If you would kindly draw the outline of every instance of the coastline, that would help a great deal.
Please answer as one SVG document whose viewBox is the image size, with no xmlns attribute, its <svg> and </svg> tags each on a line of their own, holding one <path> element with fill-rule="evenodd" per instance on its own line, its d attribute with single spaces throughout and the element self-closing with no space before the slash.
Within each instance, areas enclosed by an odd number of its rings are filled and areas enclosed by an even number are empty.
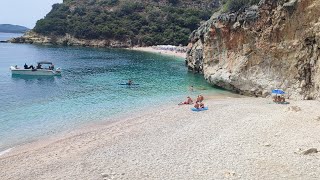
<svg viewBox="0 0 320 180">
<path fill-rule="evenodd" d="M 173 51 L 167 50 L 155 49 L 154 47 L 150 46 L 146 47 L 140 47 L 126 48 L 130 50 L 131 50 L 147 52 L 160 54 L 162 55 L 166 55 L 174 57 L 182 58 L 185 59 L 186 57 L 186 53 Z"/>
<path fill-rule="evenodd" d="M 285 177 L 289 179 L 311 179 L 320 176 L 320 167 L 316 165 L 318 161 L 319 154 L 304 155 L 300 153 L 307 149 L 320 147 L 320 143 L 316 135 L 320 128 L 318 119 L 320 115 L 316 110 L 320 103 L 316 101 L 293 101 L 288 105 L 272 104 L 271 99 L 255 98 L 245 98 L 220 98 L 205 100 L 205 104 L 209 106 L 209 110 L 202 112 L 194 112 L 189 109 L 193 106 L 181 106 L 175 105 L 146 110 L 140 114 L 134 114 L 121 120 L 106 124 L 101 124 L 72 133 L 67 136 L 54 140 L 42 143 L 30 144 L 14 149 L 0 157 L 1 172 L 6 172 L 0 175 L 1 179 L 21 179 L 25 178 L 40 179 L 72 179 L 76 178 L 85 179 L 208 179 L 255 179 L 263 177 L 269 179 L 281 179 L 278 177 Z M 293 106 L 301 107 L 301 111 L 296 112 L 289 109 Z"/>
<path fill-rule="evenodd" d="M 189 109 L 193 106 L 163 105 L 146 109 L 140 113 L 132 113 L 118 117 L 109 122 L 94 123 L 66 132 L 0 152 L 0 163 L 1 169 L 0 179 L 258 179 L 262 177 L 268 179 L 315 179 L 320 176 L 320 169 L 317 165 L 319 154 L 303 155 L 302 152 L 310 148 L 320 148 L 320 143 L 316 135 L 320 129 L 319 119 L 320 115 L 316 107 L 320 107 L 320 101 L 293 101 L 288 105 L 273 104 L 271 99 L 245 97 L 239 98 L 234 93 L 229 95 L 205 96 L 205 104 L 209 107 L 209 111 L 199 112 L 194 112 Z M 301 111 L 292 110 L 295 106 L 300 107 Z M 159 53 L 150 49 L 146 52 Z M 170 54 L 160 53 L 164 55 Z"/>
</svg>

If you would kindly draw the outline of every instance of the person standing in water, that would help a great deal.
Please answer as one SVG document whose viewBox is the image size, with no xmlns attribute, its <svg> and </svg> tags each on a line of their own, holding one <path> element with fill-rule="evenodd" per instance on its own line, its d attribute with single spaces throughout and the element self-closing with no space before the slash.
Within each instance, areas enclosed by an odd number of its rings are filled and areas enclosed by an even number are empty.
<svg viewBox="0 0 320 180">
<path fill-rule="evenodd" d="M 192 87 L 191 85 L 189 89 L 192 93 L 194 90 L 193 85 Z"/>
</svg>

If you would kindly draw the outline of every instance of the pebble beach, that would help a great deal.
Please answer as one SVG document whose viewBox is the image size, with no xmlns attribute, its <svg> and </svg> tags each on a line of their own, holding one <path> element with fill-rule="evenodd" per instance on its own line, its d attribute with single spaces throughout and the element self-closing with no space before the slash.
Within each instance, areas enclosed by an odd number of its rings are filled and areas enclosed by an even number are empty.
<svg viewBox="0 0 320 180">
<path fill-rule="evenodd" d="M 180 52 L 168 50 L 158 49 L 154 47 L 150 46 L 146 47 L 136 47 L 130 48 L 130 50 L 141 51 L 146 52 L 155 53 L 163 55 L 166 55 L 174 57 L 182 58 L 186 58 L 186 53 L 184 52 Z"/>
<path fill-rule="evenodd" d="M 320 129 L 320 114 L 317 110 L 320 104 L 318 101 L 292 101 L 287 105 L 274 104 L 271 99 L 257 98 L 211 97 L 204 101 L 210 110 L 199 112 L 193 112 L 190 105 L 162 107 L 155 109 L 149 109 L 141 114 L 134 114 L 111 123 L 97 125 L 58 137 L 20 146 L 0 156 L 0 179 L 316 179 L 320 176 L 319 155 L 316 150 L 305 153 L 309 148 L 320 148 L 320 142 L 317 135 Z"/>
</svg>

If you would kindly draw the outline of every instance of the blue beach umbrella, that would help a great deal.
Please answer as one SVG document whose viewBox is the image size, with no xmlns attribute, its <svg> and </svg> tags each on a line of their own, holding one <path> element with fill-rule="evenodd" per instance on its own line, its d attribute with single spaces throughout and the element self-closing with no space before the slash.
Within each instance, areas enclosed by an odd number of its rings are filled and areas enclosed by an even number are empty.
<svg viewBox="0 0 320 180">
<path fill-rule="evenodd" d="M 272 94 L 285 94 L 285 92 L 279 89 L 274 89 L 273 91 L 272 89 Z"/>
</svg>

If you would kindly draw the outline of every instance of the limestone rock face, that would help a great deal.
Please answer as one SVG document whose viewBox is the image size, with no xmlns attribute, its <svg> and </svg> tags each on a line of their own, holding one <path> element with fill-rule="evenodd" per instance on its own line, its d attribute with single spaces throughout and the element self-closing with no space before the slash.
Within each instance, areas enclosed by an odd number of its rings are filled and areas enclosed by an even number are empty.
<svg viewBox="0 0 320 180">
<path fill-rule="evenodd" d="M 237 12 L 222 14 L 216 14 L 191 35 L 187 60 L 189 69 L 198 73 L 203 73 L 205 78 L 212 84 L 246 95 L 261 96 L 266 96 L 275 88 L 280 88 L 287 92 L 290 98 L 299 99 L 319 99 L 320 95 L 319 91 L 320 81 L 319 63 L 320 47 L 320 0 L 261 0 L 258 6 L 254 6 L 242 9 Z"/>
</svg>

